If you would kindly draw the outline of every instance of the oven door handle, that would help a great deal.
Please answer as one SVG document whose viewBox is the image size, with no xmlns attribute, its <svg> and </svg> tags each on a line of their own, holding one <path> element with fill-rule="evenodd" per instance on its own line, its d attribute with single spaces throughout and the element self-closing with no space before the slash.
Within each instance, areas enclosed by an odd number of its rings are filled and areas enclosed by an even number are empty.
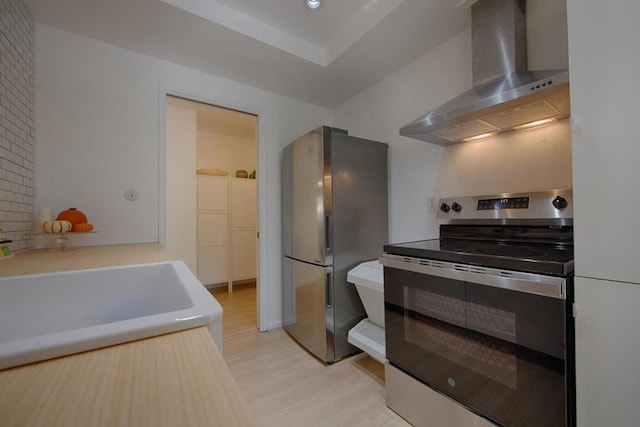
<svg viewBox="0 0 640 427">
<path fill-rule="evenodd" d="M 441 277 L 521 292 L 566 300 L 566 285 L 567 279 L 559 277 L 505 270 L 501 270 L 440 261 L 393 255 L 385 253 L 379 260 L 383 266 L 428 275 Z"/>
</svg>

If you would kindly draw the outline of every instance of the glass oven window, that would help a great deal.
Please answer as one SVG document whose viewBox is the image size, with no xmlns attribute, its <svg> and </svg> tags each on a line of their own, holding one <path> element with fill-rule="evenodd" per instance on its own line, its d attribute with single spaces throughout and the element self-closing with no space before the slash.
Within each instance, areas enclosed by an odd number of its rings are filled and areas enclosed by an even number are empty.
<svg viewBox="0 0 640 427">
<path fill-rule="evenodd" d="M 432 387 L 450 396 L 492 420 L 505 425 L 525 425 L 564 426 L 566 418 L 565 353 L 565 302 L 561 300 L 385 267 L 386 347 L 389 361 Z"/>
<path fill-rule="evenodd" d="M 449 323 L 432 321 L 433 317 L 426 316 L 422 317 L 405 318 L 404 327 L 405 338 L 410 342 L 427 351 L 438 354 L 454 363 L 467 368 L 491 380 L 499 382 L 515 390 L 517 384 L 516 365 L 516 359 L 513 345 L 509 343 L 503 343 L 487 340 L 480 335 L 466 332 L 464 328 L 453 326 Z M 412 292 L 407 292 L 408 302 Z M 413 289 L 405 288 L 406 292 Z M 415 290 L 418 294 L 423 291 Z M 464 307 L 462 313 L 464 321 Z"/>
</svg>

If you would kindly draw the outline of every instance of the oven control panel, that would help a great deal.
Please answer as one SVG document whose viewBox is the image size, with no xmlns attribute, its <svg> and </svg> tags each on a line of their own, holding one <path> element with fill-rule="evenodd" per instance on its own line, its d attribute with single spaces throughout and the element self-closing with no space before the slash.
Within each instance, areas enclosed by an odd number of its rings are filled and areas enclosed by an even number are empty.
<svg viewBox="0 0 640 427">
<path fill-rule="evenodd" d="M 530 197 L 526 196 L 524 197 L 519 197 L 487 199 L 482 199 L 478 200 L 477 205 L 477 210 L 489 210 L 512 209 L 526 209 L 529 207 L 529 203 Z"/>
<path fill-rule="evenodd" d="M 532 219 L 573 219 L 572 190 L 556 190 L 526 193 L 507 193 L 495 195 L 440 198 L 437 219 L 446 221 L 469 220 L 480 220 L 487 219 L 496 220 L 503 219 L 507 220 Z"/>
</svg>

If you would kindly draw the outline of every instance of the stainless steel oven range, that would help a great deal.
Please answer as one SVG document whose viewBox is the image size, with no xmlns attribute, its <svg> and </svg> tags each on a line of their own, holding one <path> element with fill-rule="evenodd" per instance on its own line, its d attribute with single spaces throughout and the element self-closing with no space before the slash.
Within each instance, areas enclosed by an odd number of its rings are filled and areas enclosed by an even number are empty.
<svg viewBox="0 0 640 427">
<path fill-rule="evenodd" d="M 405 396 L 396 395 L 393 375 L 402 375 L 454 400 L 495 424 L 507 426 L 570 426 L 575 424 L 574 384 L 573 261 L 573 214 L 571 189 L 531 193 L 442 199 L 438 216 L 441 221 L 439 239 L 385 245 L 381 262 L 384 266 L 386 342 L 386 355 L 391 377 L 387 377 L 387 405 L 414 424 L 427 423 L 431 414 L 420 412 L 430 406 L 414 396 L 416 403 L 410 404 Z"/>
</svg>

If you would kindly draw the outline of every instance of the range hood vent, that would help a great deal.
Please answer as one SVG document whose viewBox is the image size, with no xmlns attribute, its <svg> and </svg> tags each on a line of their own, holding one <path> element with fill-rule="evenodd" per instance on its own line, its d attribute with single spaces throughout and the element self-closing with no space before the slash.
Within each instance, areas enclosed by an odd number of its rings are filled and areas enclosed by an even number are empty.
<svg viewBox="0 0 640 427">
<path fill-rule="evenodd" d="M 568 118 L 570 114 L 569 87 L 569 70 L 527 71 L 526 22 L 526 0 L 481 0 L 471 6 L 472 22 L 473 88 L 405 126 L 400 129 L 400 135 L 445 146 L 532 126 Z"/>
</svg>

